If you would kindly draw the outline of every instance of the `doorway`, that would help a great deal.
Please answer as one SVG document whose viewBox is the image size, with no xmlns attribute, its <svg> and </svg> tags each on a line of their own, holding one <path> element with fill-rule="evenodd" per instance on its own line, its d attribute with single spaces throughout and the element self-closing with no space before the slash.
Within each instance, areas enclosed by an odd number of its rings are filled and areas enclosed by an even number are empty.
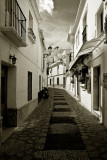
<svg viewBox="0 0 107 160">
<path fill-rule="evenodd" d="M 101 73 L 100 69 L 101 71 L 100 67 L 99 65 L 99 67 L 95 67 L 94 70 L 94 83 L 93 88 L 94 90 L 93 94 L 94 92 L 93 98 L 94 96 L 93 100 L 94 104 L 93 105 L 93 109 L 96 111 L 100 111 L 101 103 Z"/>
<path fill-rule="evenodd" d="M 2 126 L 4 129 L 7 125 L 7 70 L 8 68 L 7 67 L 2 65 L 1 68 L 1 116 L 3 117 Z"/>
</svg>

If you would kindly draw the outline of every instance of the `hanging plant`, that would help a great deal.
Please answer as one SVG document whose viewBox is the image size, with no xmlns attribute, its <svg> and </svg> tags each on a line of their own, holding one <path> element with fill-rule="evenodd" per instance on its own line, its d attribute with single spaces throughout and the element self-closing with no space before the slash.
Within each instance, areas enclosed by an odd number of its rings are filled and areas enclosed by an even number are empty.
<svg viewBox="0 0 107 160">
<path fill-rule="evenodd" d="M 78 70 L 76 70 L 78 69 L 74 70 L 74 75 L 77 76 L 78 76 Z"/>
<path fill-rule="evenodd" d="M 82 65 L 82 72 L 88 73 L 88 67 L 84 65 L 83 67 Z"/>
<path fill-rule="evenodd" d="M 83 71 L 79 70 L 78 71 L 78 75 L 81 75 L 81 72 Z"/>
<path fill-rule="evenodd" d="M 87 89 L 88 93 L 91 93 L 91 76 L 88 77 L 87 85 Z"/>
</svg>

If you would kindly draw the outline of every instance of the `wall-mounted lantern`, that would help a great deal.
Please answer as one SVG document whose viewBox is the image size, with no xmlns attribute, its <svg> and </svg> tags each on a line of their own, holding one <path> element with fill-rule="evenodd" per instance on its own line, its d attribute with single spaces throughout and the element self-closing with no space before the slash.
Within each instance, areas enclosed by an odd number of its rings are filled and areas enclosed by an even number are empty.
<svg viewBox="0 0 107 160">
<path fill-rule="evenodd" d="M 14 54 L 14 56 L 10 55 L 10 59 L 12 60 L 12 64 L 15 65 L 16 63 L 17 58 L 16 58 Z"/>
<path fill-rule="evenodd" d="M 52 47 L 50 46 L 48 47 L 49 55 L 51 55 L 52 49 Z"/>
</svg>

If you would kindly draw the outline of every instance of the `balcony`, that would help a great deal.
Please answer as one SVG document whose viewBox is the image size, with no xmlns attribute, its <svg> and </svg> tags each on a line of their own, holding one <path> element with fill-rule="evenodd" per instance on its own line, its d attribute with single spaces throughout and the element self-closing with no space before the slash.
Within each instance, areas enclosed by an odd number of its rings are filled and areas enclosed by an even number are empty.
<svg viewBox="0 0 107 160">
<path fill-rule="evenodd" d="M 5 26 L 1 28 L 1 30 L 3 33 L 4 34 L 18 47 L 25 47 L 27 46 L 26 41 L 26 19 L 17 1 L 18 0 L 6 0 L 5 3 Z"/>
<path fill-rule="evenodd" d="M 84 29 L 82 34 L 83 36 L 83 45 L 87 40 L 87 24 Z"/>
<path fill-rule="evenodd" d="M 36 42 L 36 37 L 32 29 L 33 28 L 28 28 L 28 36 L 29 38 L 32 42 L 34 45 Z"/>
</svg>

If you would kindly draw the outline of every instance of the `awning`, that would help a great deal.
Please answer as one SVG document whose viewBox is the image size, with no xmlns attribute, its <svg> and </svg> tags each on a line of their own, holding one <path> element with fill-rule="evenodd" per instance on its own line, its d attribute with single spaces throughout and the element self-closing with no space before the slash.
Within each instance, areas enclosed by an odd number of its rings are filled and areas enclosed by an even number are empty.
<svg viewBox="0 0 107 160">
<path fill-rule="evenodd" d="M 78 54 L 74 60 L 72 63 L 71 61 L 70 68 L 71 69 L 80 57 L 86 55 L 91 54 L 96 47 L 97 49 L 98 44 L 99 46 L 100 44 L 105 38 L 104 33 L 103 36 L 102 36 L 98 38 L 96 38 L 86 42 L 85 43 L 81 48 Z"/>
</svg>

